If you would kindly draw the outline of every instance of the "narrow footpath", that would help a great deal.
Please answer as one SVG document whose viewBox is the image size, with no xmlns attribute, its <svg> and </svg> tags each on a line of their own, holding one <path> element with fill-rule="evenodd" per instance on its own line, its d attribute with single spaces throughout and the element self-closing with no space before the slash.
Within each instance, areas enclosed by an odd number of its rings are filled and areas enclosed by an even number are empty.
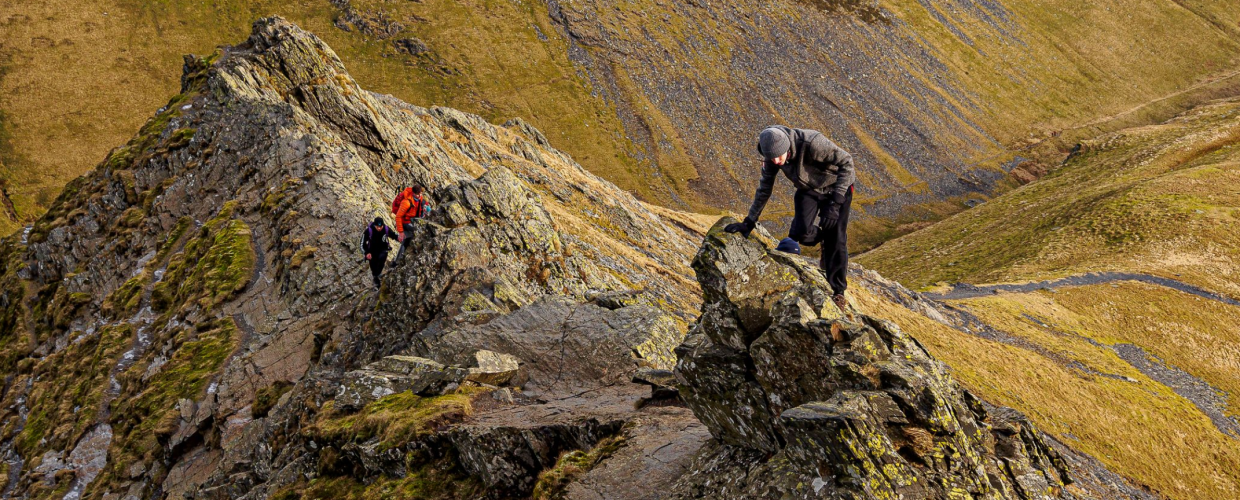
<svg viewBox="0 0 1240 500">
<path fill-rule="evenodd" d="M 1141 273 L 1115 272 L 1101 272 L 1076 275 L 1058 279 L 1019 284 L 974 285 L 965 283 L 956 283 L 951 290 L 943 293 L 925 293 L 921 295 L 934 300 L 958 300 L 979 297 L 1001 292 L 1027 293 L 1039 290 L 1067 286 L 1083 286 L 1114 283 L 1124 281 L 1137 281 L 1165 287 L 1226 304 L 1240 307 L 1239 301 L 1178 280 Z"/>
</svg>

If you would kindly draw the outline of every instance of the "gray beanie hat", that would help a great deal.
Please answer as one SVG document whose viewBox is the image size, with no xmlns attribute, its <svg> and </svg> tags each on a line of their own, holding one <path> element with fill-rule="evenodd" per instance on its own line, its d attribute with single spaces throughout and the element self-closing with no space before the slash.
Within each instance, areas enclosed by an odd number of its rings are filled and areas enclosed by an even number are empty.
<svg viewBox="0 0 1240 500">
<path fill-rule="evenodd" d="M 772 126 L 764 129 L 759 133 L 758 149 L 765 159 L 770 160 L 780 156 L 789 151 L 790 147 L 790 139 L 786 133 L 779 128 Z"/>
</svg>

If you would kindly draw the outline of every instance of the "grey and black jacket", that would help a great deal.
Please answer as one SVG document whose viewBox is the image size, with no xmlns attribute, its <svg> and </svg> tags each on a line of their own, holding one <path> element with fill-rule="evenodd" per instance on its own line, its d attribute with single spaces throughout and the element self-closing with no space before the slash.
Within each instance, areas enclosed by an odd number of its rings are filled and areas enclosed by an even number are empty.
<svg viewBox="0 0 1240 500">
<path fill-rule="evenodd" d="M 745 221 L 756 224 L 772 192 L 777 172 L 782 171 L 798 190 L 808 190 L 824 196 L 839 194 L 842 198 L 855 181 L 855 173 L 852 156 L 816 130 L 796 129 L 779 126 L 790 138 L 790 148 L 788 160 L 781 167 L 768 160 L 763 163 L 761 179 Z"/>
</svg>

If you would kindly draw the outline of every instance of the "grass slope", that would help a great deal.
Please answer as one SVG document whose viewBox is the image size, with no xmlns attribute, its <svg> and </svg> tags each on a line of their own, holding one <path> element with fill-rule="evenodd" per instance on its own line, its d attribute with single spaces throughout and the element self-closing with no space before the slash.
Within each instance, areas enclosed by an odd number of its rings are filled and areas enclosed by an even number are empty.
<svg viewBox="0 0 1240 500">
<path fill-rule="evenodd" d="M 1082 143 L 1082 149 L 1053 174 L 923 230 L 892 241 L 858 258 L 861 263 L 911 287 L 926 287 L 939 282 L 965 281 L 971 283 L 1029 281 L 1093 271 L 1120 271 L 1143 272 L 1182 280 L 1234 296 L 1239 295 L 1240 243 L 1234 237 L 1235 224 L 1240 216 L 1240 197 L 1233 188 L 1240 179 L 1240 99 L 1229 99 L 1203 106 L 1160 125 L 1129 129 Z"/>
<path fill-rule="evenodd" d="M 208 53 L 220 41 L 242 39 L 252 19 L 279 13 L 323 37 L 339 53 L 361 85 L 418 104 L 451 106 L 497 120 L 523 116 L 588 168 L 653 202 L 698 209 L 740 206 L 749 192 L 748 130 L 757 125 L 726 118 L 742 116 L 758 76 L 735 64 L 754 36 L 767 36 L 750 15 L 761 8 L 784 25 L 834 23 L 851 47 L 805 45 L 806 61 L 831 60 L 831 79 L 847 79 L 850 95 L 826 95 L 807 79 L 780 80 L 788 92 L 769 101 L 770 117 L 830 131 L 865 159 L 871 199 L 926 193 L 925 178 L 936 174 L 919 154 L 923 147 L 883 133 L 892 121 L 909 121 L 926 142 L 955 156 L 960 173 L 978 163 L 994 169 L 1019 150 L 1041 144 L 1049 157 L 1074 134 L 1094 134 L 1112 122 L 1145 122 L 1240 82 L 1221 78 L 1238 67 L 1237 14 L 1225 1 L 1117 0 L 1098 2 L 1007 0 L 981 7 L 965 2 L 928 3 L 912 0 L 882 0 L 893 24 L 869 23 L 842 17 L 831 2 L 784 1 L 771 10 L 753 2 L 690 8 L 644 0 L 612 4 L 574 3 L 555 6 L 567 12 L 596 14 L 604 42 L 566 39 L 545 2 L 359 0 L 330 2 L 298 0 L 159 1 L 99 0 L 86 5 L 60 0 L 29 0 L 0 9 L 0 174 L 19 219 L 27 222 L 41 213 L 64 184 L 96 163 L 174 89 L 181 53 Z M 898 223 L 937 218 L 958 211 L 965 199 L 952 199 L 936 204 L 921 203 L 905 217 L 857 227 L 872 245 L 909 229 Z M 720 102 L 689 105 L 652 87 L 668 82 L 703 88 Z M 720 197 L 718 185 L 693 187 L 708 171 L 724 170 L 719 176 L 747 187 Z M 696 131 L 737 138 L 709 147 L 690 139 Z M 826 107 L 835 105 L 849 126 L 831 127 Z M 569 57 L 573 53 L 596 61 L 597 68 L 585 68 Z M 0 233 L 19 225 L 0 217 Z M 878 102 L 900 112 L 876 111 Z M 639 146 L 629 138 L 647 137 Z"/>
<path fill-rule="evenodd" d="M 1172 499 L 1230 498 L 1240 486 L 1240 440 L 1222 433 L 1193 403 L 1133 368 L 1109 349 L 1090 343 L 1086 338 L 1113 342 L 1116 324 L 1086 316 L 1060 316 L 1050 309 L 1066 306 L 1041 304 L 1044 320 L 1069 333 L 1058 333 L 1023 319 L 1025 301 L 1045 302 L 1045 298 L 1001 297 L 970 300 L 964 306 L 995 327 L 1081 365 L 1074 368 L 1059 360 L 1029 349 L 988 340 L 946 326 L 861 290 L 851 292 L 866 313 L 890 319 L 914 335 L 936 357 L 951 366 L 954 377 L 989 401 L 1015 408 L 1029 416 L 1040 428 L 1072 447 L 1096 457 L 1111 469 Z M 1195 304 L 1192 299 L 1162 297 L 1159 302 L 1166 307 L 1191 309 Z"/>
<path fill-rule="evenodd" d="M 1155 380 L 1119 355 L 1115 347 L 1133 343 L 1167 366 L 1207 384 L 1228 402 L 1219 410 L 1225 419 L 1240 416 L 1240 380 L 1235 369 L 1240 358 L 1240 308 L 1148 283 L 1123 282 L 1020 293 L 1004 293 L 950 302 L 1027 344 L 1023 347 L 992 342 L 935 324 L 883 303 L 873 306 L 918 327 L 918 338 L 953 368 L 958 377 L 989 399 L 1021 409 L 1061 440 L 1095 456 L 1116 470 L 1174 499 L 1231 497 L 1240 483 L 1240 436 L 1227 435 L 1212 422 L 1198 399 L 1190 400 L 1170 388 L 1185 381 Z M 886 244 L 860 257 L 865 265 L 912 286 L 927 287 L 944 282 L 1023 282 L 1095 271 L 1141 272 L 1177 279 L 1232 296 L 1240 294 L 1236 281 L 1238 248 L 1234 229 L 1240 213 L 1240 199 L 1233 188 L 1240 179 L 1240 98 L 1206 104 L 1162 124 L 1128 129 L 1091 140 L 1058 171 L 970 210 Z"/>
</svg>

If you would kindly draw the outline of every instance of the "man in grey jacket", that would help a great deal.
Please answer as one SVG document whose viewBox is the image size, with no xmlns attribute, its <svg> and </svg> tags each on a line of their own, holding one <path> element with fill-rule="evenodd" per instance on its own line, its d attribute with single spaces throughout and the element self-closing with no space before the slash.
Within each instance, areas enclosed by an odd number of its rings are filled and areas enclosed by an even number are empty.
<svg viewBox="0 0 1240 500">
<path fill-rule="evenodd" d="M 728 225 L 725 230 L 729 232 L 739 232 L 747 237 L 755 226 L 772 192 L 777 172 L 782 171 L 796 188 L 794 195 L 794 216 L 788 236 L 806 246 L 823 242 L 820 266 L 833 289 L 833 301 L 843 310 L 845 305 L 844 293 L 847 287 L 847 225 L 853 193 L 855 174 L 852 156 L 818 131 L 771 125 L 759 133 L 758 150 L 764 159 L 760 183 L 747 216 L 743 222 Z"/>
</svg>

